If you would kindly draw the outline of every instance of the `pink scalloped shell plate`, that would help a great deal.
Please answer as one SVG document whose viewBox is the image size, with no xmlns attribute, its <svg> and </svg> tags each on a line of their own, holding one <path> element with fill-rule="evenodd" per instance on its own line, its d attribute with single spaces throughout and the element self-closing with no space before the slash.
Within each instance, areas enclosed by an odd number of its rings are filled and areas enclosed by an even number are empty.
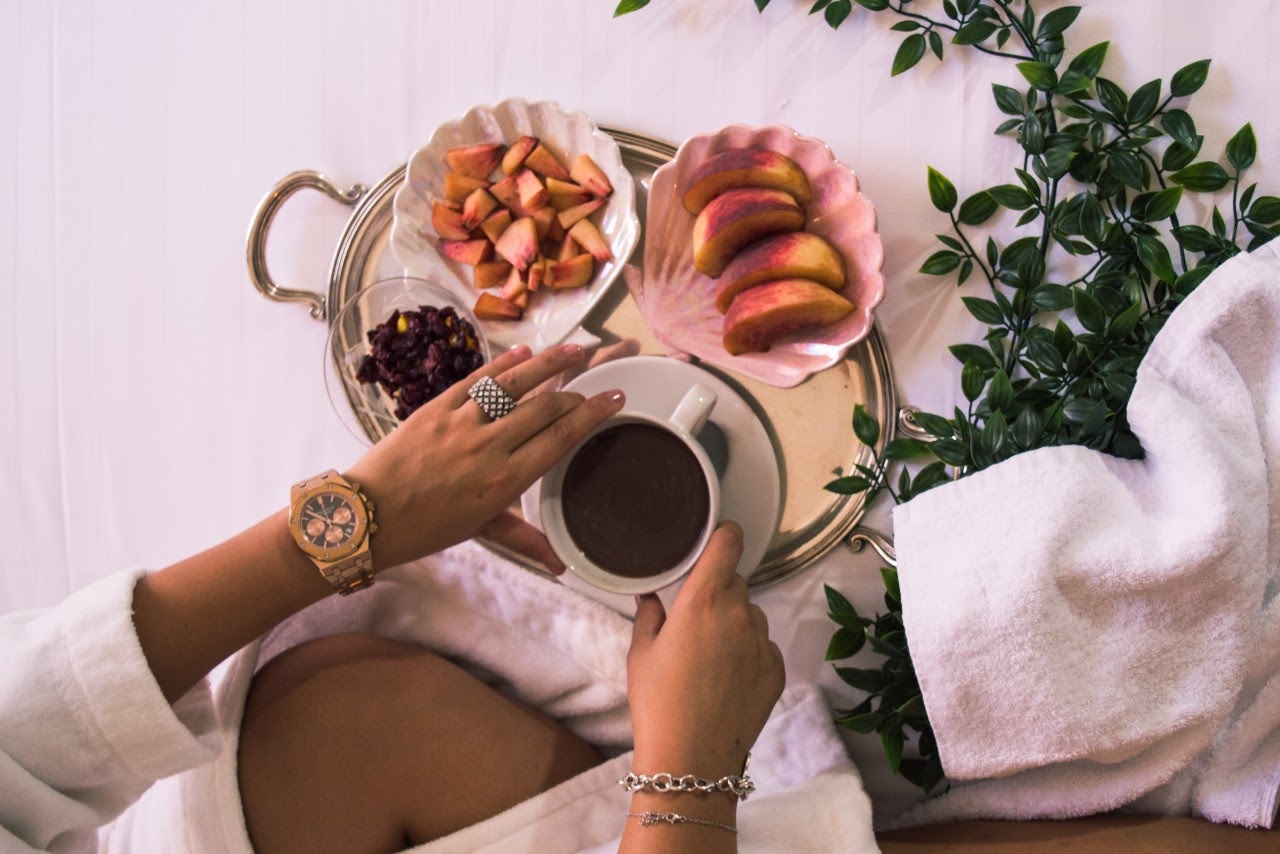
<svg viewBox="0 0 1280 854">
<path fill-rule="evenodd" d="M 784 389 L 798 385 L 812 374 L 832 366 L 870 332 L 874 310 L 884 297 L 883 253 L 874 206 L 861 194 L 855 173 L 836 159 L 827 144 L 783 126 L 755 128 L 735 124 L 713 134 L 691 137 L 678 150 L 673 160 L 655 172 L 650 187 L 646 222 L 643 282 L 635 295 L 646 324 L 669 351 L 692 354 L 703 361 Z M 856 308 L 844 319 L 827 327 L 799 331 L 782 339 L 765 352 L 731 356 L 722 345 L 723 317 L 715 306 L 716 281 L 698 272 L 693 262 L 692 231 L 695 218 L 685 210 L 681 201 L 691 172 L 706 159 L 728 148 L 771 148 L 793 159 L 807 174 L 813 191 L 805 229 L 826 239 L 842 253 L 849 270 L 849 282 L 841 292 Z"/>
</svg>

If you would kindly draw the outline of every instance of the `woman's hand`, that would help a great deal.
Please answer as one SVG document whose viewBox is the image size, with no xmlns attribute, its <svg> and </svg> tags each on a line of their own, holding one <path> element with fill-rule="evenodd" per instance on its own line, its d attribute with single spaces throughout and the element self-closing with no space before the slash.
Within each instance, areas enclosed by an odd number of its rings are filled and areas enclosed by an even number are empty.
<svg viewBox="0 0 1280 854">
<path fill-rule="evenodd" d="M 504 353 L 415 412 L 407 421 L 376 445 L 345 473 L 374 501 L 378 530 L 370 543 L 377 570 L 412 560 L 470 538 L 488 527 L 515 536 L 524 529 L 504 524 L 500 514 L 525 490 L 591 430 L 622 407 L 624 399 L 620 391 L 605 392 L 587 399 L 573 392 L 547 391 L 529 397 L 507 416 L 492 422 L 466 393 L 481 376 L 491 376 L 517 401 L 555 375 L 582 365 L 586 361 L 582 348 L 566 344 L 531 358 L 527 346 Z"/>
<path fill-rule="evenodd" d="M 767 619 L 759 607 L 749 603 L 746 581 L 735 572 L 742 550 L 742 531 L 735 522 L 722 522 L 674 602 L 669 616 L 655 595 L 639 598 L 628 664 L 628 687 L 635 742 L 634 772 L 688 774 L 712 779 L 741 773 L 747 753 L 758 736 L 784 686 L 785 674 L 781 651 L 768 637 Z"/>
</svg>

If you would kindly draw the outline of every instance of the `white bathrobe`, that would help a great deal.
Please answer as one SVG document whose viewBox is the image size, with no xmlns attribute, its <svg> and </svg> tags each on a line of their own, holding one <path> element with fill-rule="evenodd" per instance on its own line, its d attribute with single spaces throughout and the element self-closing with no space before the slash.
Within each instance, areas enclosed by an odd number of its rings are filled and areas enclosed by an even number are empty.
<svg viewBox="0 0 1280 854">
<path fill-rule="evenodd" d="M 467 543 L 415 565 L 384 573 L 373 588 L 354 597 L 325 599 L 238 654 L 210 685 L 204 682 L 170 708 L 146 666 L 131 620 L 132 590 L 140 572 L 117 574 L 80 591 L 55 609 L 0 618 L 0 646 L 7 660 L 0 674 L 0 851 L 251 852 L 235 777 L 238 729 L 251 677 L 271 656 L 307 638 L 346 630 L 370 630 L 423 644 L 461 660 L 493 685 L 564 720 L 577 733 L 618 756 L 487 821 L 413 850 L 428 852 L 556 852 L 616 850 L 630 799 L 617 784 L 630 764 L 624 669 L 631 622 L 598 604 Z M 875 851 L 870 803 L 831 723 L 829 710 L 815 687 L 799 685 L 785 691 L 753 752 L 751 771 L 759 792 L 739 808 L 742 851 Z"/>
</svg>

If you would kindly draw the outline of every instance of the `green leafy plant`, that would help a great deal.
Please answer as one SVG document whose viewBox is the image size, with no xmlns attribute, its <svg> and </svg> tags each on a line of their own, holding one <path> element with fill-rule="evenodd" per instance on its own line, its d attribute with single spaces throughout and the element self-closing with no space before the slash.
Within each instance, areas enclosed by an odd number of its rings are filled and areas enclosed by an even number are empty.
<svg viewBox="0 0 1280 854">
<path fill-rule="evenodd" d="M 1140 458 L 1143 450 L 1127 424 L 1127 407 L 1139 363 L 1170 314 L 1220 263 L 1271 240 L 1280 228 L 1280 197 L 1260 194 L 1243 176 L 1258 154 L 1252 125 L 1241 127 L 1226 144 L 1224 163 L 1201 156 L 1203 140 L 1184 100 L 1204 86 L 1211 61 L 1203 59 L 1128 92 L 1101 74 L 1110 43 L 1095 44 L 1066 59 L 1065 37 L 1082 8 L 1067 5 L 1038 16 L 1033 0 L 942 0 L 942 19 L 915 12 L 911 0 L 857 0 L 856 6 L 901 17 L 890 29 L 906 33 L 892 61 L 893 76 L 909 70 L 931 52 L 942 61 L 946 43 L 1015 61 L 1027 88 L 992 85 L 995 105 L 1007 117 L 994 131 L 1016 142 L 1011 180 L 964 196 L 945 175 L 929 167 L 926 181 L 932 205 L 949 218 L 949 232 L 935 235 L 941 246 L 923 263 L 920 273 L 984 281 L 986 294 L 960 297 L 969 312 L 988 327 L 981 343 L 961 342 L 948 348 L 960 365 L 959 381 L 967 405 L 948 414 L 915 413 L 916 423 L 932 440 L 896 439 L 870 464 L 830 482 L 826 489 L 843 494 L 868 493 L 868 502 L 886 491 L 896 503 L 1030 449 L 1056 445 L 1082 445 L 1125 458 Z M 884 660 L 878 669 L 835 667 L 841 679 L 867 696 L 855 707 L 838 712 L 837 723 L 855 731 L 880 734 L 891 768 L 929 792 L 945 780 L 904 631 L 896 571 L 885 567 L 885 613 L 865 618 L 838 591 L 826 588 L 830 617 L 838 625 L 825 656 L 836 663 L 869 647 Z M 809 10 L 837 29 L 856 9 L 852 0 L 817 0 Z M 860 407 L 854 411 L 854 434 L 873 448 L 881 427 Z M 1015 215 L 1016 238 L 1004 242 L 978 228 L 998 217 Z M 1205 224 L 1188 224 L 1189 202 L 1198 195 L 1210 213 Z M 648 0 L 622 0 L 616 15 L 642 8 Z M 903 757 L 914 731 L 919 758 Z M 761 11 L 769 0 L 753 0 Z"/>
</svg>

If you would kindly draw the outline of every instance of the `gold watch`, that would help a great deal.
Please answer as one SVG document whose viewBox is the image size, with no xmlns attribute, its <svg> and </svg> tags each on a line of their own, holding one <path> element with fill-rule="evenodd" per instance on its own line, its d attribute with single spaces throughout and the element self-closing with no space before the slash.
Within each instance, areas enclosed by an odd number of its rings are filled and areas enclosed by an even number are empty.
<svg viewBox="0 0 1280 854">
<path fill-rule="evenodd" d="M 347 480 L 332 469 L 317 476 L 295 484 L 291 490 L 289 529 L 296 543 L 340 594 L 346 595 L 373 584 L 373 572 L 370 537 L 378 529 L 373 520 L 374 505 L 360 490 L 360 486 Z"/>
</svg>

